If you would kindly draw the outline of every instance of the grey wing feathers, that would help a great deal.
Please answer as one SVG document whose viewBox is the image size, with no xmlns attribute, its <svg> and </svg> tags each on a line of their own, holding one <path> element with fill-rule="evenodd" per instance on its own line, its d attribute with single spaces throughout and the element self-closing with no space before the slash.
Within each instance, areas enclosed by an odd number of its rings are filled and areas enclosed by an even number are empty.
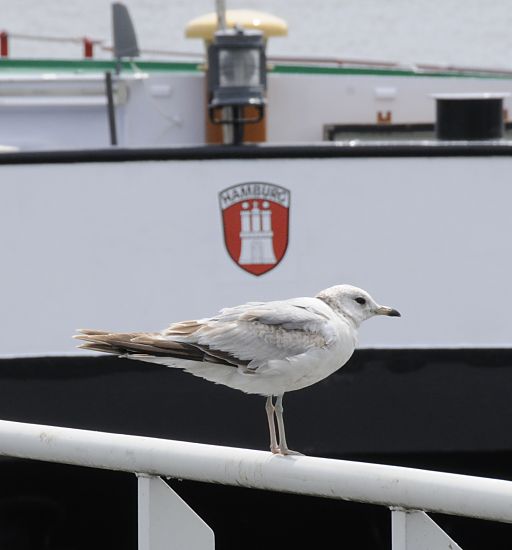
<svg viewBox="0 0 512 550">
<path fill-rule="evenodd" d="M 74 337 L 86 341 L 80 347 L 85 349 L 111 353 L 119 355 L 144 354 L 212 363 L 248 368 L 252 370 L 273 359 L 282 359 L 303 353 L 313 347 L 325 347 L 330 339 L 329 316 L 323 303 L 318 304 L 315 300 L 306 298 L 279 302 L 251 303 L 222 310 L 217 317 L 195 321 L 185 321 L 173 324 L 160 333 L 113 333 L 95 330 L 82 330 Z"/>
<path fill-rule="evenodd" d="M 258 303 L 251 303 L 223 310 L 214 318 L 198 321 L 195 329 L 185 335 L 181 322 L 173 325 L 161 334 L 173 340 L 191 344 L 212 351 L 219 350 L 244 361 L 260 364 L 271 359 L 278 359 L 300 354 L 313 347 L 323 347 L 328 343 L 330 332 L 327 328 L 329 317 L 322 309 L 323 304 L 316 308 L 304 298 L 293 301 Z"/>
<path fill-rule="evenodd" d="M 319 332 L 322 326 L 328 318 L 322 313 L 318 311 L 313 311 L 306 306 L 302 305 L 278 302 L 279 307 L 274 307 L 270 304 L 266 304 L 261 307 L 247 309 L 245 313 L 240 318 L 241 320 L 254 321 L 268 325 L 277 325 L 287 330 L 300 330 L 306 332 Z"/>
<path fill-rule="evenodd" d="M 122 354 L 134 352 L 138 353 L 142 352 L 157 355 L 175 355 L 190 358 L 195 354 L 199 359 L 202 354 L 197 350 L 191 346 L 163 339 L 159 333 L 112 333 L 105 331 L 98 331 L 87 329 L 80 329 L 74 338 L 83 340 L 87 343 L 78 346 L 83 349 L 101 351 L 116 354 Z"/>
<path fill-rule="evenodd" d="M 177 342 L 163 337 L 160 333 L 110 333 L 106 331 L 98 331 L 87 329 L 80 329 L 74 338 L 87 342 L 78 347 L 82 349 L 111 353 L 117 355 L 145 354 L 160 357 L 171 357 L 202 362 L 220 363 L 232 366 L 241 366 L 248 363 L 232 356 L 228 353 L 216 350 L 210 350 L 209 347 Z M 186 334 L 186 330 L 177 332 L 181 334 Z"/>
</svg>

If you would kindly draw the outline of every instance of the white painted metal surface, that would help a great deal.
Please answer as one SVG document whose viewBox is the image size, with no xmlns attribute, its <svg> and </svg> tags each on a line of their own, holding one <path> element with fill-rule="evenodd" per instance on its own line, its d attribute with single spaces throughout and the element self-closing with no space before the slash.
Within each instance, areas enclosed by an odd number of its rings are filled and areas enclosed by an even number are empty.
<svg viewBox="0 0 512 550">
<path fill-rule="evenodd" d="M 395 324 L 374 318 L 360 329 L 360 347 L 511 347 L 509 313 L 512 309 L 510 288 L 512 219 L 510 215 L 512 157 L 465 158 L 370 158 L 131 162 L 89 164 L 0 166 L 2 197 L 0 204 L 0 304 L 9 314 L 1 328 L 0 355 L 75 353 L 74 329 L 92 327 L 117 331 L 160 330 L 173 321 L 214 315 L 220 308 L 246 302 L 312 295 L 333 284 L 351 283 L 368 290 L 377 300 L 394 305 L 404 316 Z M 218 193 L 233 185 L 251 181 L 270 182 L 291 190 L 289 244 L 281 264 L 259 278 L 239 268 L 226 251 Z"/>
<path fill-rule="evenodd" d="M 387 506 L 444 513 L 512 523 L 512 482 L 406 468 L 302 456 L 278 456 L 267 452 L 151 438 L 89 431 L 58 427 L 0 421 L 0 455 L 163 476 L 207 482 L 371 503 Z"/>
<path fill-rule="evenodd" d="M 418 511 L 411 511 L 394 509 L 392 512 L 392 550 L 462 550 L 460 546 L 450 537 L 429 517 L 424 512 Z"/>
<path fill-rule="evenodd" d="M 435 102 L 431 96 L 437 93 L 506 93 L 512 91 L 512 79 L 445 76 L 385 74 L 343 73 L 323 74 L 311 61 L 310 66 L 291 74 L 277 72 L 268 74 L 267 141 L 275 143 L 322 141 L 325 125 L 342 124 L 376 124 L 379 118 L 396 123 L 433 123 L 435 119 Z M 99 109 L 96 102 L 86 102 L 94 82 L 102 84 L 103 72 L 83 73 L 78 70 L 52 72 L 43 66 L 38 70 L 4 70 L 0 72 L 1 95 L 16 89 L 14 96 L 0 104 L 0 142 L 28 150 L 91 147 L 102 147 L 108 144 L 105 109 Z M 163 70 L 146 74 L 142 72 L 124 73 L 120 77 L 127 85 L 129 93 L 123 108 L 118 110 L 118 118 L 126 119 L 119 129 L 120 146 L 164 146 L 182 144 L 205 144 L 205 72 Z M 70 85 L 83 94 L 80 104 L 55 111 L 55 107 Z M 35 97 L 26 113 L 16 98 L 17 94 Z M 503 107 L 512 112 L 512 99 L 506 96 Z M 152 93 L 155 88 L 161 91 L 166 88 L 170 91 L 162 95 Z M 146 83 L 140 79 L 147 76 Z"/>
<path fill-rule="evenodd" d="M 413 123 L 433 123 L 435 119 L 435 101 L 431 96 L 436 93 L 489 92 L 509 92 L 512 88 L 512 83 L 503 79 L 453 78 L 434 77 L 426 76 L 410 77 L 387 75 L 367 75 L 297 74 L 275 74 L 269 76 L 268 85 L 269 118 L 267 122 L 268 140 L 272 142 L 311 142 L 323 140 L 323 125 L 342 124 L 376 124 L 379 114 L 385 118 L 389 112 L 392 123 L 398 124 Z M 506 98 L 504 104 L 511 113 L 512 105 L 510 98 Z"/>
<path fill-rule="evenodd" d="M 138 480 L 138 550 L 211 550 L 215 548 L 214 534 L 211 528 L 159 477 L 143 475 L 139 475 Z"/>
<path fill-rule="evenodd" d="M 105 147 L 109 145 L 109 136 L 105 100 L 104 73 L 76 74 L 70 73 L 0 73 L 0 116 L 2 123 L 0 130 L 0 143 L 18 147 L 22 150 L 36 150 Z M 205 126 L 204 73 L 153 73 L 149 75 L 141 71 L 122 75 L 115 85 L 115 99 L 121 146 L 151 146 L 174 145 L 187 143 L 204 144 Z"/>
</svg>

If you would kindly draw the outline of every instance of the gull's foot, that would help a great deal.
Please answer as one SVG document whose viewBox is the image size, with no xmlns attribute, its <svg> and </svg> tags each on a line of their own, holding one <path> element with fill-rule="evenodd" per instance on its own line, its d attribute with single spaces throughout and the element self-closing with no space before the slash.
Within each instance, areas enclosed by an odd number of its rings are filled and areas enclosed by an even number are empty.
<svg viewBox="0 0 512 550">
<path fill-rule="evenodd" d="M 296 451 L 286 448 L 282 449 L 279 449 L 278 455 L 279 454 L 283 456 L 291 455 L 292 456 L 305 456 L 304 454 L 297 451 Z"/>
</svg>

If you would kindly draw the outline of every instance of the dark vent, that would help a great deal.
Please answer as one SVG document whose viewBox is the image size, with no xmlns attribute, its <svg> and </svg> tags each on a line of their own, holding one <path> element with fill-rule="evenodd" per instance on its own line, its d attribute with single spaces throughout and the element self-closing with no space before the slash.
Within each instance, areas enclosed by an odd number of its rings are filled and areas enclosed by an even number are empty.
<svg viewBox="0 0 512 550">
<path fill-rule="evenodd" d="M 435 94 L 436 104 L 436 138 L 443 140 L 491 140 L 503 138 L 505 126 L 503 104 L 503 98 L 510 94 L 502 93 L 485 93 L 481 94 L 471 93 L 464 94 Z"/>
</svg>

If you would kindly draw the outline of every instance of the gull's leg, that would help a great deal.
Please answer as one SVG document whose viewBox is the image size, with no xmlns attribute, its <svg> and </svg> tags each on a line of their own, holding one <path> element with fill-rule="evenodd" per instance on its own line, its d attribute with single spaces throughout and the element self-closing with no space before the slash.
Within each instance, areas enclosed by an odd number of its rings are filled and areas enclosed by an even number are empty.
<svg viewBox="0 0 512 550">
<path fill-rule="evenodd" d="M 272 396 L 268 396 L 266 402 L 265 409 L 267 414 L 267 418 L 269 427 L 270 437 L 270 449 L 273 454 L 278 454 L 280 451 L 277 441 L 276 433 L 274 416 L 275 412 L 275 408 L 272 400 Z"/>
<path fill-rule="evenodd" d="M 284 424 L 283 411 L 284 410 L 282 402 L 283 400 L 283 394 L 277 396 L 275 407 L 276 416 L 279 434 L 279 450 L 280 454 L 285 455 L 300 455 L 303 454 L 289 449 L 287 444 Z"/>
</svg>

